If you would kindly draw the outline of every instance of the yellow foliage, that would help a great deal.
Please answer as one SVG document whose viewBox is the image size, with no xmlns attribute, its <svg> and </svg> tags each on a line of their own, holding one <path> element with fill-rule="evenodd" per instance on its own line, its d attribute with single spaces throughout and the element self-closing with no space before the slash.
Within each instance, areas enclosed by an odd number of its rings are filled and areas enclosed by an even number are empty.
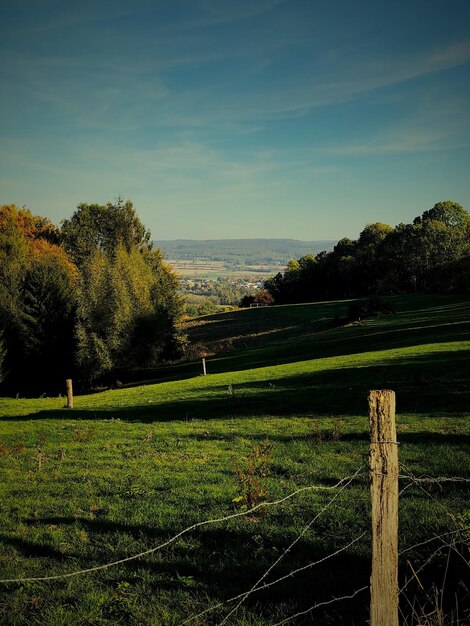
<svg viewBox="0 0 470 626">
<path fill-rule="evenodd" d="M 74 281 L 78 278 L 78 271 L 76 267 L 70 260 L 67 254 L 54 240 L 58 241 L 58 231 L 55 225 L 46 218 L 35 216 L 27 209 L 18 209 L 14 204 L 0 206 L 0 246 L 8 258 L 5 260 L 9 263 L 17 262 L 20 258 L 24 267 L 29 267 L 32 262 L 52 261 L 64 267 Z"/>
</svg>

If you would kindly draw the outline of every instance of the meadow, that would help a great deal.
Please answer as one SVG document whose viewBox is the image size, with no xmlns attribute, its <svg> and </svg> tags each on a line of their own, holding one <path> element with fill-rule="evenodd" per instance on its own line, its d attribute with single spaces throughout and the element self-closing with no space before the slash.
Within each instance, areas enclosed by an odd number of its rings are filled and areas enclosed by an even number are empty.
<svg viewBox="0 0 470 626">
<path fill-rule="evenodd" d="M 267 264 L 254 265 L 236 264 L 231 264 L 224 261 L 220 261 L 189 259 L 167 259 L 166 261 L 176 272 L 179 276 L 184 277 L 216 278 L 219 277 L 244 278 L 251 280 L 261 281 L 267 278 L 274 273 L 281 271 L 285 268 L 281 265 Z"/>
<path fill-rule="evenodd" d="M 349 305 L 346 301 L 261 308 L 202 317 L 185 324 L 196 351 L 206 355 L 208 376 L 202 376 L 200 359 L 155 370 L 143 370 L 123 381 L 122 388 L 76 397 L 74 410 L 64 409 L 64 398 L 0 399 L 0 502 L 0 579 L 16 579 L 60 575 L 120 560 L 155 548 L 195 523 L 241 513 L 232 519 L 199 526 L 158 550 L 108 568 L 57 580 L 2 583 L 0 589 L 0 623 L 5 624 L 146 624 L 150 625 L 203 624 L 364 624 L 368 617 L 368 589 L 370 571 L 370 504 L 367 465 L 369 431 L 366 396 L 369 389 L 391 388 L 397 393 L 397 419 L 403 479 L 400 500 L 400 572 L 402 621 L 407 624 L 466 624 L 469 603 L 467 550 L 470 526 L 468 481 L 442 482 L 446 476 L 469 480 L 470 368 L 470 297 L 414 296 L 387 298 L 396 313 L 348 325 L 343 323 Z M 250 594 L 231 615 L 238 602 L 226 601 L 250 589 L 276 560 L 280 561 L 262 582 L 282 581 Z M 248 511 L 249 507 L 279 499 L 303 488 L 308 488 L 281 504 Z M 436 482 L 413 482 L 418 475 Z M 328 604 L 334 597 L 353 596 Z"/>
</svg>

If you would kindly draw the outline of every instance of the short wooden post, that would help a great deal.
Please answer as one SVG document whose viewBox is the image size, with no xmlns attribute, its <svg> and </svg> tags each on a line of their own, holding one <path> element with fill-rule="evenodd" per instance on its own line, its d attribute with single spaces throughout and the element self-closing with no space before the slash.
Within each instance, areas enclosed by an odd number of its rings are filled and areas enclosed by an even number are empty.
<svg viewBox="0 0 470 626">
<path fill-rule="evenodd" d="M 203 375 L 205 376 L 207 375 L 206 366 L 206 362 L 205 357 L 202 357 L 202 361 Z"/>
<path fill-rule="evenodd" d="M 398 626 L 398 455 L 395 420 L 395 392 L 390 390 L 375 390 L 369 392 L 370 426 L 370 460 L 372 519 L 372 556 L 370 622 L 370 626 Z"/>
<path fill-rule="evenodd" d="M 66 383 L 67 403 L 67 408 L 72 409 L 73 407 L 73 392 L 72 379 L 66 379 Z"/>
</svg>

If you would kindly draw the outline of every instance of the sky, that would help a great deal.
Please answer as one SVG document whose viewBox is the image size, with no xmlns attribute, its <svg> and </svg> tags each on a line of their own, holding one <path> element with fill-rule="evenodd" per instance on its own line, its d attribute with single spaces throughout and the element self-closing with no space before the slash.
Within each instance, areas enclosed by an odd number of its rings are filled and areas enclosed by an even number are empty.
<svg viewBox="0 0 470 626">
<path fill-rule="evenodd" d="M 470 2 L 466 0 L 183 0 L 80 0 L 19 0 L 2 3 L 0 26 L 0 204 L 14 203 L 57 222 L 70 216 L 80 202 L 103 204 L 120 196 L 132 200 L 141 220 L 158 240 L 261 237 L 312 240 L 357 237 L 365 224 L 378 221 L 393 225 L 409 221 L 441 200 L 454 199 L 470 210 Z"/>
</svg>

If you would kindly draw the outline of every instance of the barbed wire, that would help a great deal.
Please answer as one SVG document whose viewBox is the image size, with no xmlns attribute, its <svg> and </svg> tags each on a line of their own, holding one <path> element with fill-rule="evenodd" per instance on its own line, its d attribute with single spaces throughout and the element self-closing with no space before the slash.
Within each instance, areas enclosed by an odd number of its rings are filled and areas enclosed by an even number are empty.
<svg viewBox="0 0 470 626">
<path fill-rule="evenodd" d="M 299 568 L 295 569 L 275 580 L 256 588 L 253 593 L 264 590 L 277 584 L 287 579 L 295 576 L 296 574 L 311 568 L 343 552 L 363 538 L 368 533 L 366 531 L 334 552 L 329 554 L 324 557 Z M 239 599 L 247 593 L 243 592 L 239 594 L 210 607 L 199 613 L 191 616 L 182 622 L 181 621 L 181 626 L 183 626 L 191 621 L 199 618 L 214 610 Z"/>
<path fill-rule="evenodd" d="M 339 490 L 330 500 L 312 519 L 300 532 L 296 538 L 292 542 L 268 569 L 264 573 L 248 592 L 246 592 L 236 605 L 221 622 L 219 626 L 224 626 L 232 614 L 234 614 L 247 598 L 255 591 L 258 586 L 270 573 L 301 539 L 312 526 L 319 517 L 329 508 L 342 492 L 359 474 L 362 470 L 361 466 L 341 487 Z"/>
<path fill-rule="evenodd" d="M 263 574 L 249 590 L 236 595 L 185 619 L 181 624 L 182 626 L 232 602 L 238 602 L 222 620 L 218 626 L 224 626 L 231 617 L 253 593 L 264 590 L 317 565 L 345 551 L 361 539 L 367 532 L 363 533 L 342 547 L 318 560 L 297 568 L 271 582 L 263 582 L 281 561 L 285 558 L 319 518 L 336 500 L 341 494 L 363 470 L 363 465 L 351 475 L 343 478 L 333 485 L 310 485 L 297 489 L 285 496 L 276 500 L 260 503 L 250 509 L 215 518 L 197 522 L 182 530 L 162 543 L 141 552 L 110 562 L 66 573 L 47 576 L 25 577 L 0 579 L 0 583 L 44 582 L 65 579 L 106 569 L 148 556 L 170 545 L 184 535 L 198 528 L 252 515 L 258 510 L 281 505 L 303 492 L 339 490 L 301 530 L 297 536 L 274 562 L 266 570 Z M 458 528 L 432 537 L 405 548 L 399 552 L 400 556 L 417 548 L 439 540 L 443 543 L 415 570 L 408 560 L 409 565 L 413 574 L 399 590 L 399 594 L 403 593 L 413 579 L 419 580 L 418 575 L 443 549 L 453 550 L 468 564 L 465 558 L 456 547 L 456 539 L 467 532 L 452 512 L 424 487 L 428 484 L 457 483 L 470 484 L 470 479 L 462 477 L 434 477 L 426 475 L 415 476 L 407 466 L 401 463 L 399 464 L 408 474 L 399 474 L 399 479 L 411 481 L 400 491 L 400 495 L 412 486 L 416 486 L 440 507 Z M 272 626 L 281 626 L 320 607 L 347 599 L 351 599 L 369 587 L 365 585 L 351 594 L 316 603 L 308 609 L 293 614 Z M 443 540 L 447 537 L 453 537 L 449 543 Z M 462 537 L 463 543 L 468 544 L 467 540 Z"/>
<path fill-rule="evenodd" d="M 419 477 L 412 475 L 407 475 L 399 474 L 398 477 L 400 480 L 404 480 L 408 479 L 410 482 L 402 488 L 399 492 L 399 497 L 407 490 L 414 485 L 418 486 L 422 483 L 435 484 L 449 483 L 447 482 L 470 484 L 470 479 L 462 477 L 433 477 L 426 475 L 420 475 Z M 401 467 L 408 469 L 403 463 L 399 463 Z"/>
<path fill-rule="evenodd" d="M 363 591 L 370 588 L 366 585 L 359 589 L 358 589 L 350 595 L 346 595 L 339 597 L 332 598 L 331 600 L 320 602 L 315 604 L 310 608 L 300 612 L 298 612 L 286 618 L 281 621 L 274 624 L 273 626 L 281 626 L 286 623 L 300 616 L 305 615 L 318 608 L 322 606 L 330 605 L 336 602 L 347 599 L 351 599 Z"/>
<path fill-rule="evenodd" d="M 300 488 L 277 500 L 259 503 L 250 509 L 245 511 L 241 511 L 228 515 L 198 522 L 184 529 L 166 541 L 145 551 L 114 561 L 92 567 L 86 568 L 63 574 L 37 577 L 25 577 L 5 579 L 0 579 L 0 584 L 11 583 L 36 582 L 42 582 L 69 578 L 102 570 L 106 569 L 150 555 L 164 548 L 173 543 L 182 536 L 198 528 L 211 524 L 219 523 L 253 514 L 257 510 L 276 506 L 281 504 L 301 493 L 309 491 L 327 491 L 336 489 L 359 473 L 359 469 L 354 475 L 340 479 L 336 484 L 331 486 L 317 485 L 311 485 Z"/>
<path fill-rule="evenodd" d="M 402 550 L 398 554 L 400 556 L 407 552 L 442 538 L 449 535 L 460 534 L 465 531 L 461 529 L 457 529 L 455 530 L 446 532 L 439 535 L 434 536 L 430 538 L 415 544 Z"/>
<path fill-rule="evenodd" d="M 405 464 L 400 464 L 411 474 L 405 478 L 407 478 L 420 489 L 441 508 L 457 527 L 461 528 L 461 524 L 457 520 L 452 512 L 439 501 L 436 497 L 423 487 L 423 480 L 419 480 L 411 471 Z M 438 479 L 433 479 L 432 482 L 438 482 Z M 448 477 L 440 477 L 441 480 Z M 466 481 L 468 479 L 462 479 Z"/>
<path fill-rule="evenodd" d="M 360 467 L 355 473 L 346 479 L 347 482 L 341 487 L 339 492 L 329 502 L 301 531 L 295 540 L 269 568 L 251 589 L 216 604 L 199 613 L 186 618 L 181 624 L 184 625 L 209 613 L 229 603 L 242 599 L 242 602 L 252 593 L 263 590 L 276 584 L 298 573 L 314 566 L 336 555 L 345 550 L 358 541 L 367 533 L 363 533 L 341 548 L 334 552 L 316 561 L 296 569 L 281 577 L 274 581 L 258 586 L 290 550 L 311 526 L 316 519 L 329 507 L 343 489 L 345 489 L 362 471 L 364 467 Z M 236 606 L 234 610 L 237 610 L 241 603 Z M 227 619 L 232 614 L 231 613 L 224 618 Z M 339 483 L 335 486 L 338 487 Z"/>
<path fill-rule="evenodd" d="M 436 503 L 452 521 L 457 528 L 452 531 L 437 535 L 403 550 L 398 554 L 401 555 L 415 548 L 432 542 L 436 540 L 441 540 L 443 544 L 436 549 L 416 571 L 408 560 L 408 562 L 413 574 L 405 583 L 399 591 L 399 595 L 404 591 L 414 577 L 421 586 L 418 575 L 434 558 L 438 554 L 444 549 L 453 550 L 462 558 L 467 566 L 469 566 L 468 562 L 465 558 L 455 546 L 457 535 L 462 535 L 467 531 L 456 518 L 454 514 L 423 486 L 423 483 L 438 484 L 444 482 L 470 482 L 470 480 L 460 477 L 438 477 L 436 478 L 425 476 L 416 477 L 406 465 L 400 464 L 411 474 L 402 478 L 410 479 L 410 483 L 407 487 L 415 485 L 428 497 Z M 449 542 L 442 541 L 445 536 L 452 536 L 452 540 Z M 469 541 L 462 538 L 463 542 L 468 546 Z"/>
<path fill-rule="evenodd" d="M 470 478 L 458 477 L 432 477 L 425 475 L 417 477 L 413 476 L 403 475 L 399 474 L 398 479 L 408 479 L 415 483 L 442 483 L 449 482 L 470 484 Z"/>
<path fill-rule="evenodd" d="M 432 560 L 436 555 L 444 549 L 450 547 L 447 543 L 446 545 L 442 545 L 437 548 L 419 568 L 415 570 L 415 569 L 411 568 L 414 576 L 419 583 L 419 580 L 417 576 Z M 399 590 L 399 595 L 402 593 L 413 579 L 414 578 L 410 577 Z M 412 565 L 408 562 L 410 566 Z"/>
<path fill-rule="evenodd" d="M 455 546 L 456 540 L 456 535 L 462 533 L 464 529 L 457 529 L 459 530 L 452 531 L 438 535 L 404 550 L 399 553 L 400 555 L 420 545 L 432 542 L 432 541 L 442 539 L 446 536 L 452 535 L 452 540 L 447 543 L 443 541 L 441 545 L 429 555 L 429 556 L 415 571 L 410 561 L 406 561 L 411 569 L 413 576 L 409 578 L 399 590 L 399 594 L 402 594 L 405 589 L 407 588 L 411 581 L 415 578 L 420 586 L 422 586 L 420 581 L 418 575 L 439 553 L 446 549 L 453 550 L 464 561 L 465 565 L 470 566 L 467 560 Z M 467 545 L 468 541 L 463 542 Z"/>
</svg>

